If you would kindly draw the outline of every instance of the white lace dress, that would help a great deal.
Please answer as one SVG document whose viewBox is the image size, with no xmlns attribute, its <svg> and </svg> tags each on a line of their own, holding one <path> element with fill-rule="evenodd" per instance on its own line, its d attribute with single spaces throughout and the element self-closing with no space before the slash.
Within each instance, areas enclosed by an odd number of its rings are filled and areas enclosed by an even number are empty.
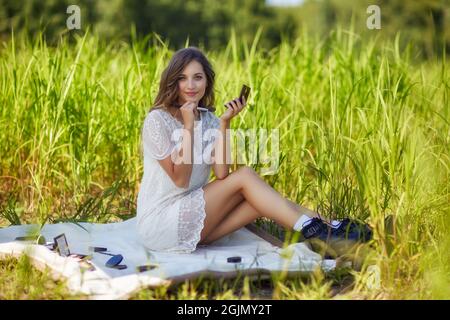
<svg viewBox="0 0 450 320">
<path fill-rule="evenodd" d="M 175 150 L 180 150 L 183 124 L 163 109 L 157 109 L 148 113 L 144 121 L 142 132 L 142 140 L 144 164 L 144 172 L 137 200 L 137 231 L 143 245 L 150 250 L 185 253 L 189 253 L 195 250 L 200 238 L 200 234 L 204 226 L 205 210 L 205 202 L 202 187 L 208 182 L 211 170 L 211 152 L 218 128 L 220 123 L 218 117 L 212 112 L 200 112 L 200 120 L 195 121 L 194 134 L 193 168 L 188 188 L 178 188 L 161 166 L 157 160 L 165 158 Z"/>
</svg>

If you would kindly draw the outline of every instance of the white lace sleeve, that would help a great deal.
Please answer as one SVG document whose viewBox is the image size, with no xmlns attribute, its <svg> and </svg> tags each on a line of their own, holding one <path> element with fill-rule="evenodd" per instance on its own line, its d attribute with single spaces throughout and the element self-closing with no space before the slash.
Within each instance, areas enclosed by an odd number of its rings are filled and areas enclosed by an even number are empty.
<svg viewBox="0 0 450 320">
<path fill-rule="evenodd" d="M 151 111 L 147 116 L 144 122 L 142 136 L 144 147 L 152 158 L 159 160 L 163 159 L 170 155 L 173 150 L 175 146 L 175 142 L 171 138 L 172 133 L 169 127 L 165 121 L 157 111 Z"/>
</svg>

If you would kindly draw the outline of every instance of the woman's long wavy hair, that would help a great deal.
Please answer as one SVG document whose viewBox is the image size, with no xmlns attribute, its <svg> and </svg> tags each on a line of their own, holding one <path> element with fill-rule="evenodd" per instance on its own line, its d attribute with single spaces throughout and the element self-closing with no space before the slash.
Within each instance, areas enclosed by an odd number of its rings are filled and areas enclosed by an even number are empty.
<svg viewBox="0 0 450 320">
<path fill-rule="evenodd" d="M 207 81 L 205 93 L 198 105 L 207 109 L 213 112 L 215 111 L 214 103 L 215 103 L 214 87 L 215 75 L 211 65 L 201 50 L 196 47 L 189 47 L 178 50 L 172 57 L 167 67 L 162 73 L 160 81 L 159 91 L 153 105 L 149 111 L 150 112 L 155 109 L 166 109 L 170 106 L 180 107 L 178 104 L 179 91 L 178 84 L 179 78 L 183 70 L 191 61 L 195 60 L 201 64 L 205 73 Z"/>
</svg>

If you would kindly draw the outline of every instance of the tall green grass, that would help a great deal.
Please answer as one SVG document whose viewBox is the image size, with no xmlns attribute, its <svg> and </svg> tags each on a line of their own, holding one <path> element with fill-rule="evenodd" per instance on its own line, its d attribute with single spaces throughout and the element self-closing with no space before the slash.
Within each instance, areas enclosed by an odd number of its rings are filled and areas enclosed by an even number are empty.
<svg viewBox="0 0 450 320">
<path fill-rule="evenodd" d="M 258 50 L 259 29 L 251 46 L 243 44 L 233 32 L 225 52 L 206 52 L 216 71 L 216 90 L 218 115 L 223 111 L 223 103 L 236 96 L 243 82 L 253 87 L 249 105 L 232 123 L 232 128 L 280 129 L 280 169 L 275 175 L 267 175 L 263 178 L 285 197 L 319 211 L 322 215 L 337 218 L 349 216 L 367 220 L 375 229 L 374 250 L 360 272 L 355 272 L 353 289 L 340 295 L 344 298 L 450 298 L 449 181 L 450 150 L 449 109 L 450 77 L 444 54 L 440 60 L 420 62 L 414 60 L 414 46 L 400 52 L 398 38 L 391 41 L 363 40 L 353 31 L 339 29 L 331 32 L 326 40 L 309 37 L 306 33 L 291 43 L 285 41 L 278 47 L 268 51 Z M 15 34 L 0 48 L 0 223 L 5 226 L 11 223 L 52 222 L 64 220 L 82 220 L 104 222 L 132 217 L 135 213 L 136 199 L 143 168 L 140 152 L 140 131 L 146 112 L 157 94 L 160 74 L 173 53 L 155 34 L 128 44 L 120 41 L 105 42 L 95 35 L 87 33 L 69 41 L 64 37 L 57 47 L 49 47 L 42 37 L 32 39 Z M 332 287 L 328 278 L 317 275 L 310 284 L 275 283 L 274 298 L 329 298 Z M 370 265 L 376 265 L 380 271 L 380 284 L 375 286 L 368 285 Z"/>
</svg>

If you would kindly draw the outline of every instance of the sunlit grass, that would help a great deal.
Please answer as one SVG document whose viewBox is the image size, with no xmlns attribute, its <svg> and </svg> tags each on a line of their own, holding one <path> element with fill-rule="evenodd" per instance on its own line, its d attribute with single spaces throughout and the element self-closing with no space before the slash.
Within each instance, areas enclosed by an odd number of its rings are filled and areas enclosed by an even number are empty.
<svg viewBox="0 0 450 320">
<path fill-rule="evenodd" d="M 276 175 L 267 175 L 263 178 L 285 197 L 317 210 L 324 216 L 338 218 L 349 216 L 365 220 L 376 230 L 373 251 L 354 274 L 354 285 L 340 298 L 449 298 L 450 277 L 449 210 L 449 152 L 450 148 L 449 111 L 450 76 L 445 60 L 416 62 L 413 51 L 400 52 L 397 40 L 387 43 L 363 41 L 356 34 L 339 29 L 330 33 L 329 42 L 302 36 L 293 43 L 284 42 L 268 53 L 257 48 L 258 33 L 252 46 L 242 46 L 234 33 L 225 52 L 206 52 L 216 71 L 216 106 L 220 115 L 224 102 L 237 95 L 242 83 L 250 84 L 252 92 L 248 107 L 232 123 L 232 128 L 278 128 L 280 132 L 280 167 Z M 155 36 L 129 44 L 117 41 L 106 43 L 94 35 L 88 34 L 69 43 L 66 38 L 56 47 L 48 47 L 41 37 L 32 40 L 18 34 L 2 45 L 0 55 L 0 223 L 4 226 L 11 224 L 76 220 L 103 222 L 125 219 L 136 215 L 136 199 L 143 168 L 140 152 L 140 132 L 143 119 L 157 93 L 160 74 L 173 53 Z M 293 284 L 286 280 L 271 286 L 275 298 L 330 298 L 337 279 L 314 275 L 311 281 Z M 213 282 L 219 289 L 180 286 L 178 293 L 143 290 L 134 297 L 140 298 L 160 297 L 205 298 L 211 296 L 230 298 L 239 292 Z M 368 286 L 370 265 L 379 267 L 380 286 Z M 251 298 L 259 286 L 249 281 L 243 295 Z M 4 298 L 17 297 L 12 285 Z M 28 294 L 19 298 L 39 298 L 39 294 Z M 13 270 L 4 277 L 15 277 Z M 46 293 L 40 297 L 54 298 Z"/>
<path fill-rule="evenodd" d="M 55 300 L 66 299 L 87 299 L 81 295 L 74 295 L 69 292 L 66 287 L 64 281 L 54 280 L 51 275 L 51 270 L 45 269 L 39 272 L 32 264 L 28 255 L 23 255 L 18 258 L 8 256 L 0 261 L 0 299 L 51 299 Z"/>
</svg>

